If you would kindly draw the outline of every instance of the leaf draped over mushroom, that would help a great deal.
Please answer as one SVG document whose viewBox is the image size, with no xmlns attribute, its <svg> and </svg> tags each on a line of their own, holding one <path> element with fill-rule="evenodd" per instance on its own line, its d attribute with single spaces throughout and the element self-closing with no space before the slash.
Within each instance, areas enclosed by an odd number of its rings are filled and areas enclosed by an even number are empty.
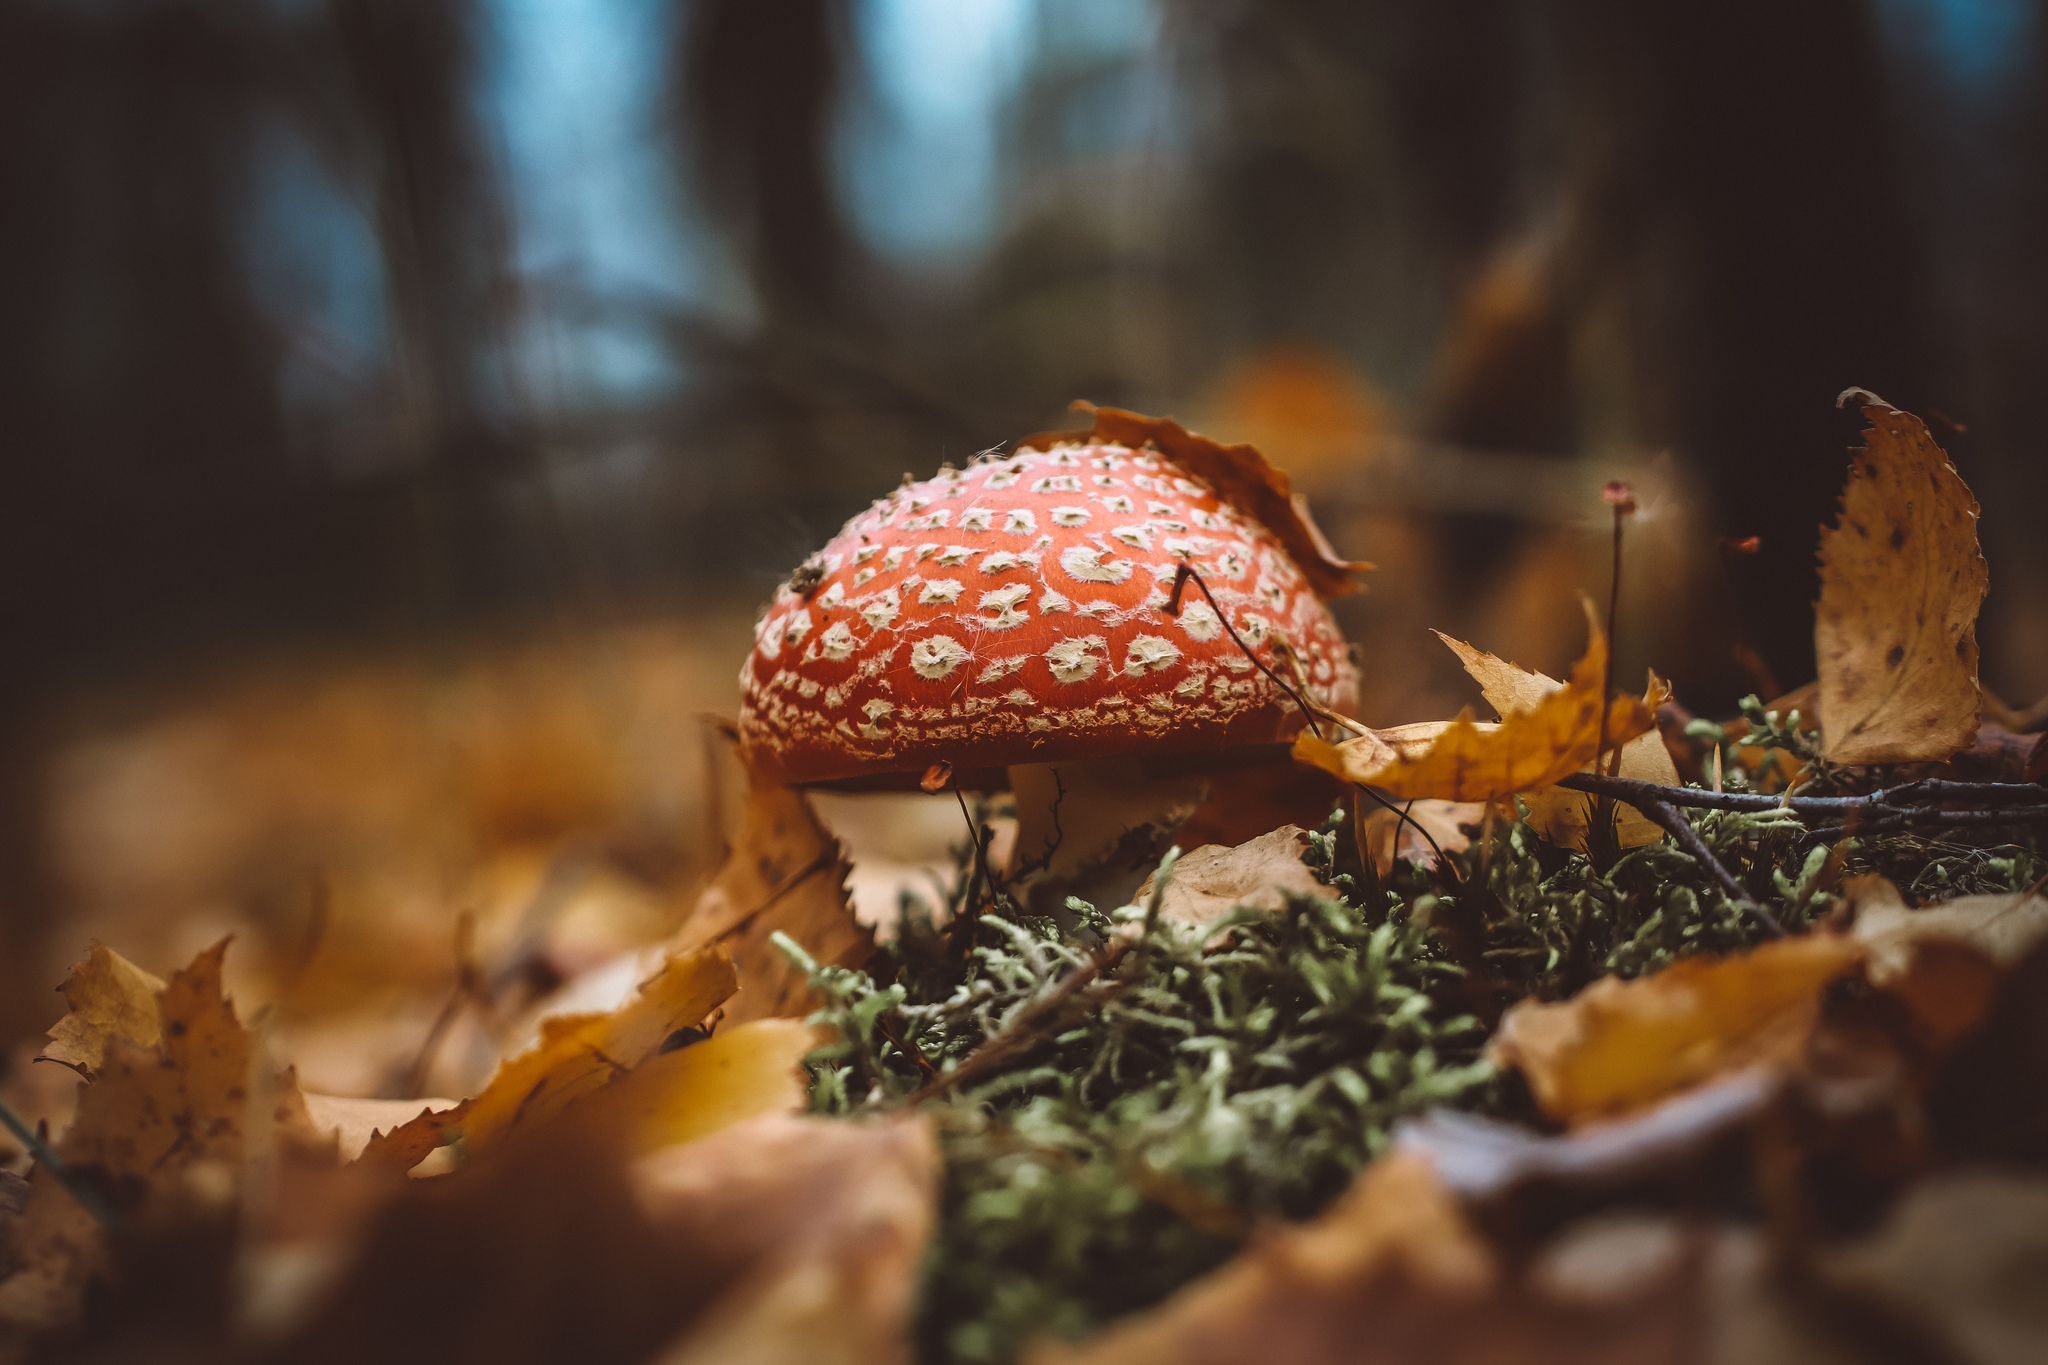
<svg viewBox="0 0 2048 1365">
<path fill-rule="evenodd" d="M 1588 605 L 1589 646 L 1567 682 L 1506 713 L 1498 726 L 1475 722 L 1469 709 L 1448 724 L 1402 727 L 1334 745 L 1306 733 L 1296 741 L 1295 758 L 1324 768 L 1349 781 L 1375 786 L 1398 798 L 1485 802 L 1546 788 L 1592 763 L 1603 739 L 1610 747 L 1650 733 L 1655 729 L 1654 708 L 1641 699 L 1624 696 L 1609 701 L 1603 730 L 1601 698 L 1606 678 L 1608 644 Z"/>
<path fill-rule="evenodd" d="M 1328 599 L 1358 590 L 1353 575 L 1373 568 L 1372 563 L 1341 559 L 1311 516 L 1305 498 L 1293 491 L 1289 475 L 1271 465 L 1257 449 L 1247 444 L 1227 445 L 1185 429 L 1171 418 L 1154 418 L 1130 411 L 1080 401 L 1072 406 L 1092 417 L 1091 439 L 1121 443 L 1138 450 L 1149 444 L 1216 489 L 1220 496 L 1267 527 L 1279 540 L 1320 597 Z M 1018 442 L 1018 449 L 1048 449 L 1061 440 L 1073 440 L 1079 433 L 1069 431 L 1034 435 Z"/>
<path fill-rule="evenodd" d="M 1821 587 L 1815 633 L 1826 758 L 1844 764 L 1940 761 L 1970 745 L 1976 733 L 1980 704 L 1974 624 L 1988 587 L 1988 569 L 1977 545 L 1978 502 L 1921 420 L 1854 388 L 1841 398 L 1862 397 L 1866 445 L 1855 451 L 1837 525 L 1820 533 Z"/>
</svg>

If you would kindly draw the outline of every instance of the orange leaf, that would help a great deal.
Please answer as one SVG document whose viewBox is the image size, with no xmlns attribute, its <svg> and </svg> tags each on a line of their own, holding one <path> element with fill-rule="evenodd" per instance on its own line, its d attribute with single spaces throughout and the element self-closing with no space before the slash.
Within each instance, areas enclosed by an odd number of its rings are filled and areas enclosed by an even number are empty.
<svg viewBox="0 0 2048 1365">
<path fill-rule="evenodd" d="M 1766 943 L 1749 953 L 1720 959 L 1686 958 L 1656 974 L 1629 982 L 1606 976 L 1565 1002 L 1525 1001 L 1509 1009 L 1488 1051 L 1497 1062 L 1521 1069 L 1544 1112 L 1560 1120 L 1586 1119 L 1639 1107 L 1725 1071 L 1771 1057 L 1784 1056 L 1803 1045 L 1818 1011 L 1821 989 L 1864 957 L 1864 946 L 1849 937 L 1818 933 Z"/>
<path fill-rule="evenodd" d="M 1434 632 L 1460 659 L 1469 675 L 1481 685 L 1483 698 L 1502 715 L 1532 708 L 1562 684 L 1539 672 L 1532 672 L 1438 632 Z M 1592 797 L 1572 790 L 1553 788 L 1527 795 L 1530 825 L 1556 847 L 1585 850 Z M 1660 735 L 1654 729 L 1622 744 L 1618 776 L 1665 785 L 1679 785 L 1677 769 Z M 1615 811 L 1615 834 L 1621 847 L 1630 848 L 1662 840 L 1666 831 L 1632 807 L 1621 803 Z M 1669 688 L 1652 671 L 1643 701 L 1652 713 L 1669 697 Z"/>
<path fill-rule="evenodd" d="M 793 1019 L 761 1019 L 723 1030 L 706 1040 L 656 1056 L 571 1107 L 572 1120 L 599 1124 L 625 1135 L 628 1150 L 637 1155 L 689 1142 L 763 1114 L 800 1112 L 809 1085 L 799 1063 L 816 1042 L 811 1028 Z"/>
<path fill-rule="evenodd" d="M 433 1101 L 425 1102 L 419 1113 L 388 1131 L 372 1130 L 356 1159 L 361 1166 L 404 1172 L 411 1170 L 435 1150 L 451 1141 L 459 1134 L 473 1102 L 465 1100 L 450 1107 L 435 1110 Z"/>
<path fill-rule="evenodd" d="M 1588 603 L 1589 643 L 1568 682 L 1536 697 L 1531 705 L 1508 712 L 1499 726 L 1481 726 L 1467 711 L 1443 728 L 1420 754 L 1412 751 L 1415 727 L 1380 732 L 1335 746 L 1306 733 L 1296 740 L 1295 756 L 1354 782 L 1376 786 L 1399 798 L 1478 802 L 1493 801 L 1547 787 L 1591 764 L 1602 739 L 1601 700 L 1607 665 L 1607 642 Z M 1609 747 L 1655 730 L 1654 710 L 1640 699 L 1619 696 L 1608 703 L 1604 734 Z"/>
</svg>

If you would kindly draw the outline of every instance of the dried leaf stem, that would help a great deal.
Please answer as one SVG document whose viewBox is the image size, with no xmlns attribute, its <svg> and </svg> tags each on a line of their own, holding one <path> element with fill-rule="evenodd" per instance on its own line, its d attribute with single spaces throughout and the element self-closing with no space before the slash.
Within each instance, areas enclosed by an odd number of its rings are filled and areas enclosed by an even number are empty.
<svg viewBox="0 0 2048 1365">
<path fill-rule="evenodd" d="M 1302 712 L 1312 731 L 1319 739 L 1324 735 L 1317 720 L 1317 708 L 1313 708 L 1296 689 L 1290 686 L 1246 644 L 1229 622 L 1228 615 L 1218 604 L 1200 575 L 1186 559 L 1182 559 L 1176 571 L 1173 586 L 1163 610 L 1170 617 L 1178 617 L 1182 596 L 1187 582 L 1192 580 L 1200 590 L 1231 639 L 1252 663 L 1291 699 Z"/>
</svg>

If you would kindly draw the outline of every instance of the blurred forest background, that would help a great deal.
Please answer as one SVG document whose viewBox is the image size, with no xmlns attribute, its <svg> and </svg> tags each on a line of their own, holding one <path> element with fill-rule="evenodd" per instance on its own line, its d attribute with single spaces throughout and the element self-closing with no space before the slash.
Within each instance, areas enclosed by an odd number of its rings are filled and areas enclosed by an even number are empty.
<svg viewBox="0 0 2048 1365">
<path fill-rule="evenodd" d="M 2029 407 L 2048 368 L 2048 14 L 2028 0 L 1737 0 L 1711 7 L 1561 0 L 0 0 L 0 412 L 9 483 L 0 507 L 0 990 L 7 1040 L 39 1032 L 59 1010 L 48 989 L 94 933 L 158 971 L 234 927 L 245 991 L 282 1000 L 316 1087 L 388 1092 L 468 953 L 502 990 L 536 990 L 673 923 L 720 849 L 718 760 L 700 713 L 727 711 L 756 602 L 849 514 L 912 473 L 1070 419 L 1075 397 L 1173 415 L 1221 439 L 1254 441 L 1309 489 L 1338 548 L 1382 565 L 1342 618 L 1367 659 L 1366 717 L 1381 725 L 1448 716 L 1470 692 L 1426 625 L 1555 672 L 1582 644 L 1574 591 L 1606 584 L 1605 479 L 1633 479 L 1646 506 L 1628 552 L 1619 678 L 1654 663 L 1703 714 L 1811 677 L 1814 528 L 1830 515 L 1857 426 L 1831 400 L 1854 383 L 1929 417 L 1986 507 L 1985 681 L 2017 705 L 2048 691 L 2048 467 Z M 376 1071 L 346 1029 L 322 1061 L 318 1020 L 375 1009 L 397 1038 Z"/>
</svg>

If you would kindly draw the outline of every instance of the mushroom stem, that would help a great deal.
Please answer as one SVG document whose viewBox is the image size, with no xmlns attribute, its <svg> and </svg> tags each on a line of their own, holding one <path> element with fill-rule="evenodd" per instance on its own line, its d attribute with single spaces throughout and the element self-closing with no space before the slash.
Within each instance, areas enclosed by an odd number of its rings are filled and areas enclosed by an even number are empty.
<svg viewBox="0 0 2048 1365">
<path fill-rule="evenodd" d="M 1067 895 L 1078 896 L 1104 909 L 1124 902 L 1143 880 L 1178 826 L 1208 798 L 1209 781 L 1201 775 L 1151 776 L 1139 758 L 1127 757 L 1012 766 L 1008 771 L 1018 819 L 1017 836 L 1005 874 L 1032 913 L 1061 915 Z"/>
</svg>

